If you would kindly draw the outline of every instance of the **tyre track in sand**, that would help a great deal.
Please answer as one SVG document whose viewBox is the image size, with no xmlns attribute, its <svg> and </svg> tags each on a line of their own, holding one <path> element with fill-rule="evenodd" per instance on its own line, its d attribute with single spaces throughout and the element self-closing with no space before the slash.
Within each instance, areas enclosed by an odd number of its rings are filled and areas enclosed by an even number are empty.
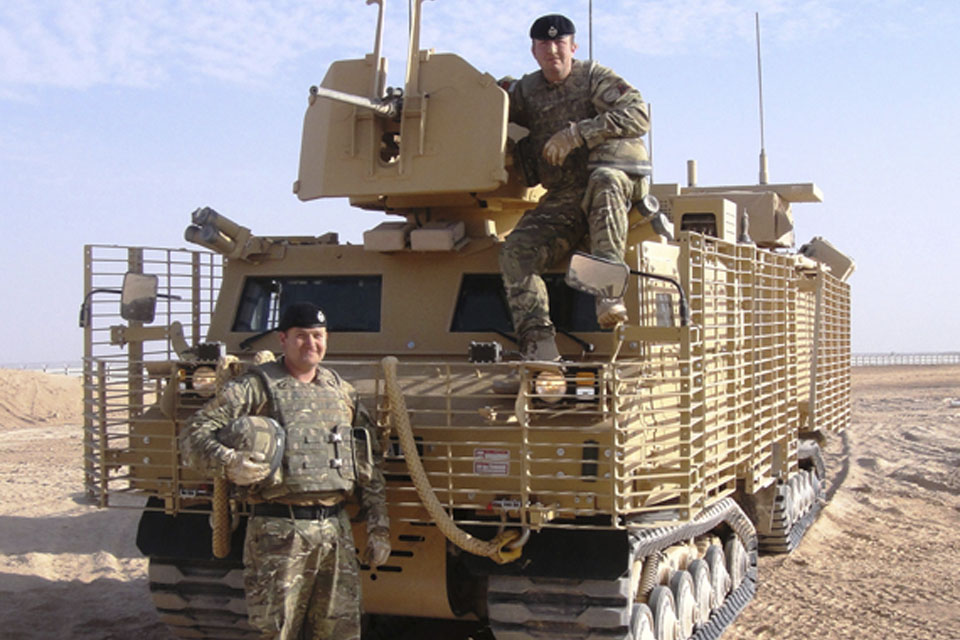
<svg viewBox="0 0 960 640">
<path fill-rule="evenodd" d="M 765 557 L 760 560 L 760 584 L 757 597 L 724 638 L 731 640 L 762 638 L 797 640 L 813 637 L 839 640 L 846 637 L 937 639 L 960 638 L 960 557 L 955 549 L 960 536 L 960 493 L 958 483 L 960 411 L 948 401 L 960 394 L 960 367 L 938 367 L 936 372 L 914 367 L 899 372 L 890 368 L 860 369 L 855 371 L 853 419 L 843 447 L 843 438 L 833 436 L 827 448 L 828 477 L 834 497 L 796 551 L 792 555 Z"/>
</svg>

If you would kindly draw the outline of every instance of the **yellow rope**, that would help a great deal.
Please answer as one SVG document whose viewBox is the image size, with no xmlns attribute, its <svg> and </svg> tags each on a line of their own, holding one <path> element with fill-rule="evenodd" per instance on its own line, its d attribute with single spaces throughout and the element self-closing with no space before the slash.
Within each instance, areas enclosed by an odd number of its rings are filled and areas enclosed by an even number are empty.
<svg viewBox="0 0 960 640">
<path fill-rule="evenodd" d="M 230 554 L 230 542 L 232 531 L 228 495 L 228 480 L 222 477 L 214 478 L 213 512 L 212 519 L 212 548 L 214 556 L 218 558 L 223 558 Z"/>
<path fill-rule="evenodd" d="M 218 558 L 223 558 L 229 555 L 231 548 L 232 526 L 229 499 L 229 484 L 226 478 L 219 476 L 214 479 L 214 487 L 211 524 L 212 534 L 212 547 L 213 555 Z M 236 376 L 240 369 L 238 356 L 226 355 L 218 359 L 216 370 L 216 384 L 218 393 L 229 380 Z"/>
<path fill-rule="evenodd" d="M 513 530 L 503 532 L 490 541 L 481 540 L 460 529 L 446 511 L 434 493 L 418 453 L 410 422 L 404 397 L 397 382 L 397 358 L 389 356 L 381 360 L 385 376 L 386 390 L 389 401 L 389 409 L 398 432 L 399 439 L 408 470 L 421 502 L 441 532 L 456 546 L 472 554 L 489 558 L 502 565 L 520 557 L 523 548 L 509 549 L 505 546 L 520 536 Z"/>
</svg>

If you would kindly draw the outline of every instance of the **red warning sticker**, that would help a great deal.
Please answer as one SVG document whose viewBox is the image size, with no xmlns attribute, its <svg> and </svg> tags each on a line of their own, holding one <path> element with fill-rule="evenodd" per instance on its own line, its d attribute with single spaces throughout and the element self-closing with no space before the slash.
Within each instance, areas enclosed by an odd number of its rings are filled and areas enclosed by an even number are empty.
<svg viewBox="0 0 960 640">
<path fill-rule="evenodd" d="M 510 460 L 510 452 L 506 449 L 493 449 L 479 448 L 474 450 L 474 473 L 481 475 L 495 475 L 504 476 L 509 474 Z"/>
</svg>

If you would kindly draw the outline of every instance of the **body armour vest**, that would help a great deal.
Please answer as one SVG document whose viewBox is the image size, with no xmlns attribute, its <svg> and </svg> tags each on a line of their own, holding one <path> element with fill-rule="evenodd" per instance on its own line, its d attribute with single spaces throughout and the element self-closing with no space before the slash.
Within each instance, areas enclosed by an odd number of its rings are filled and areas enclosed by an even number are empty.
<svg viewBox="0 0 960 640">
<path fill-rule="evenodd" d="M 597 115 L 597 111 L 592 102 L 591 79 L 594 63 L 574 61 L 570 74 L 562 84 L 549 84 L 539 71 L 525 75 L 518 83 L 515 95 L 510 98 L 518 103 L 512 115 L 516 116 L 517 123 L 530 129 L 528 138 L 529 152 L 537 164 L 538 177 L 543 186 L 549 190 L 567 187 L 584 187 L 589 176 L 587 165 L 588 152 L 584 145 L 572 151 L 564 164 L 558 167 L 549 164 L 542 156 L 543 147 L 552 135 L 570 124 Z"/>
<path fill-rule="evenodd" d="M 289 375 L 282 363 L 271 362 L 250 370 L 261 379 L 270 400 L 270 413 L 286 430 L 286 439 L 281 471 L 273 482 L 261 487 L 259 493 L 262 498 L 268 500 L 290 495 L 337 491 L 352 492 L 356 478 L 356 456 L 352 426 L 353 404 L 337 374 L 325 369 L 319 370 L 315 382 L 303 383 Z"/>
</svg>

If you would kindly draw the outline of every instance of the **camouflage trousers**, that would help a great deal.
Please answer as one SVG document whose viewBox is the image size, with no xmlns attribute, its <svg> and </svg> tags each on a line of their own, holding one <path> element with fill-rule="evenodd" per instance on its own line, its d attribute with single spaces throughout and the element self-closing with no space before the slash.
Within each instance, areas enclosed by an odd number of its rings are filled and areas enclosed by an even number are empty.
<svg viewBox="0 0 960 640">
<path fill-rule="evenodd" d="M 290 640 L 359 640 L 361 636 L 360 610 L 361 600 L 359 572 L 349 519 L 342 509 L 338 514 L 319 520 L 297 520 L 286 518 L 256 516 L 249 518 L 244 547 L 244 577 L 249 624 L 261 631 L 263 639 Z"/>
<path fill-rule="evenodd" d="M 520 337 L 522 349 L 525 335 L 546 331 L 552 334 L 554 330 L 549 311 L 549 302 L 546 286 L 540 275 L 566 258 L 589 233 L 591 254 L 616 261 L 622 261 L 625 251 L 628 213 L 644 182 L 616 169 L 598 168 L 592 172 L 585 188 L 551 190 L 542 198 L 536 208 L 525 213 L 501 247 L 499 259 L 505 290 L 515 329 Z"/>
</svg>

